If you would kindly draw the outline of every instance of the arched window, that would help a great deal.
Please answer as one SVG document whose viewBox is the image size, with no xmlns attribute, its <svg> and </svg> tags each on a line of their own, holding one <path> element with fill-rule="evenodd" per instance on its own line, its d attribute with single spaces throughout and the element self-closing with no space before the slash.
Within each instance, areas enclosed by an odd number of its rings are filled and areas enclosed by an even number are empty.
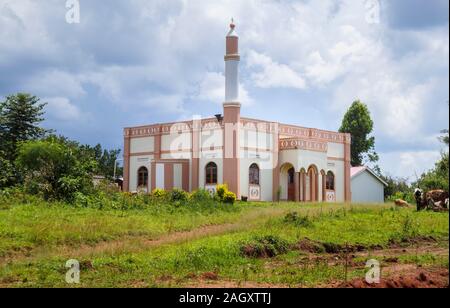
<svg viewBox="0 0 450 308">
<path fill-rule="evenodd" d="M 141 167 L 138 171 L 138 187 L 146 187 L 148 184 L 148 169 L 145 167 Z"/>
<path fill-rule="evenodd" d="M 326 189 L 329 190 L 335 190 L 335 177 L 334 175 L 330 170 L 327 174 L 326 179 Z"/>
<path fill-rule="evenodd" d="M 217 178 L 218 178 L 217 173 L 217 166 L 215 163 L 211 162 L 209 163 L 208 163 L 205 170 L 206 172 L 206 177 L 205 177 L 207 186 L 208 185 L 216 184 L 218 183 Z"/>
<path fill-rule="evenodd" d="M 256 164 L 252 164 L 249 169 L 249 184 L 252 185 L 260 185 L 260 173 L 259 166 L 255 163 Z"/>
</svg>

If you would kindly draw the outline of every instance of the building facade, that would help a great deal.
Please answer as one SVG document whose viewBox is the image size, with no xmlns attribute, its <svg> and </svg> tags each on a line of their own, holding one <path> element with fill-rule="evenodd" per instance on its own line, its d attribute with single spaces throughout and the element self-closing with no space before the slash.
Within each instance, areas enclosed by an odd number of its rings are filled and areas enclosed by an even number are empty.
<svg viewBox="0 0 450 308">
<path fill-rule="evenodd" d="M 225 101 L 223 105 L 223 114 L 205 119 L 196 118 L 189 121 L 124 128 L 124 191 L 152 191 L 157 188 L 168 190 L 176 188 L 191 191 L 202 188 L 212 191 L 216 189 L 217 184 L 225 184 L 240 198 L 244 196 L 253 201 L 273 201 L 282 200 L 312 202 L 337 202 L 351 201 L 350 162 L 350 150 L 351 136 L 347 134 L 241 117 L 241 105 L 239 101 L 239 39 L 235 29 L 235 25 L 231 24 L 226 40 L 225 71 Z"/>
</svg>

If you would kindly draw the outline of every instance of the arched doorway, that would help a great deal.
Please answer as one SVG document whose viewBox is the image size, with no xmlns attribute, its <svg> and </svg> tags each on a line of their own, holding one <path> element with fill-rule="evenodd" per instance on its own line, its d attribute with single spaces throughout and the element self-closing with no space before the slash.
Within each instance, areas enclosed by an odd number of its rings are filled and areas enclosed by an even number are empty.
<svg viewBox="0 0 450 308">
<path fill-rule="evenodd" d="M 281 187 L 280 195 L 280 200 L 295 201 L 296 199 L 295 174 L 295 169 L 293 165 L 288 163 L 283 165 L 282 166 L 280 170 L 280 189 Z"/>
<path fill-rule="evenodd" d="M 147 192 L 148 192 L 149 188 L 148 187 L 149 173 L 147 168 L 143 166 L 138 169 L 137 189 L 138 191 Z"/>
</svg>

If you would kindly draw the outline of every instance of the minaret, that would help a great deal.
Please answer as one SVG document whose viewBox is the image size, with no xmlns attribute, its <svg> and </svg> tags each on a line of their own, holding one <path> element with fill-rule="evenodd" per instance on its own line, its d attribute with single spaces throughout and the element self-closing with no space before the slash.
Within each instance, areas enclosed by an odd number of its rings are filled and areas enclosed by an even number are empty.
<svg viewBox="0 0 450 308">
<path fill-rule="evenodd" d="M 228 185 L 229 190 L 233 192 L 240 198 L 240 142 L 239 138 L 240 122 L 240 109 L 241 105 L 239 101 L 239 65 L 240 59 L 238 46 L 239 40 L 234 22 L 232 21 L 229 32 L 226 38 L 225 73 L 225 101 L 223 105 L 224 109 L 224 155 L 223 178 L 223 182 Z"/>
<path fill-rule="evenodd" d="M 230 25 L 230 30 L 226 38 L 225 72 L 226 82 L 225 104 L 231 103 L 235 104 L 239 102 L 239 82 L 238 78 L 239 72 L 239 67 L 240 57 L 238 48 L 239 38 L 235 30 L 235 25 L 233 21 Z"/>
</svg>

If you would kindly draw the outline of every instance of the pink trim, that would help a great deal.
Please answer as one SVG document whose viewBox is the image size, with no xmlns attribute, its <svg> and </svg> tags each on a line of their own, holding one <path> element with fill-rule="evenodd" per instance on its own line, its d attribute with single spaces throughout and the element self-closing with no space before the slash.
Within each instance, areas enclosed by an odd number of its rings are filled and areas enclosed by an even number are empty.
<svg viewBox="0 0 450 308">
<path fill-rule="evenodd" d="M 164 189 L 168 191 L 173 189 L 174 183 L 174 169 L 173 162 L 169 162 L 171 163 L 165 163 L 164 166 Z"/>
<path fill-rule="evenodd" d="M 153 192 L 156 188 L 156 162 L 151 162 L 151 191 L 149 192 Z"/>
<path fill-rule="evenodd" d="M 224 135 L 223 133 L 224 138 L 223 161 L 224 162 L 223 169 L 223 182 L 228 185 L 229 190 L 235 193 L 239 200 L 241 196 L 240 193 L 240 141 L 239 126 L 240 120 L 240 104 L 234 103 L 224 104 L 224 118 L 223 122 L 225 126 Z"/>
<path fill-rule="evenodd" d="M 239 41 L 238 37 L 234 36 L 230 36 L 226 38 L 226 55 L 236 55 L 239 53 L 238 46 Z"/>
<path fill-rule="evenodd" d="M 344 175 L 345 181 L 344 185 L 345 189 L 345 201 L 350 203 L 352 198 L 351 193 L 351 135 L 346 133 L 345 138 L 345 147 L 344 152 L 345 156 L 344 171 Z"/>
<path fill-rule="evenodd" d="M 189 191 L 189 163 L 183 163 L 182 166 L 182 189 L 187 192 Z"/>
<path fill-rule="evenodd" d="M 332 157 L 328 157 L 327 159 L 333 161 L 345 161 L 345 158 Z"/>
<path fill-rule="evenodd" d="M 300 174 L 297 172 L 296 172 L 294 177 L 295 193 L 295 201 L 298 202 L 300 201 Z"/>
<path fill-rule="evenodd" d="M 321 152 L 327 152 L 328 150 L 328 143 L 324 142 L 314 141 L 310 139 L 294 138 L 290 138 L 288 139 L 283 139 L 279 141 L 280 149 L 280 151 L 285 150 L 297 149 Z"/>
<path fill-rule="evenodd" d="M 154 157 L 155 159 L 159 159 L 161 156 L 161 135 L 159 134 L 154 137 L 154 152 L 155 150 Z"/>
<path fill-rule="evenodd" d="M 130 153 L 129 155 L 130 157 L 145 156 L 151 156 L 155 154 L 155 152 L 139 152 L 135 153 Z"/>
<path fill-rule="evenodd" d="M 124 157 L 123 176 L 124 180 L 123 185 L 123 189 L 124 193 L 129 191 L 130 181 L 129 182 L 130 176 L 130 138 L 126 136 L 124 138 Z"/>
</svg>

